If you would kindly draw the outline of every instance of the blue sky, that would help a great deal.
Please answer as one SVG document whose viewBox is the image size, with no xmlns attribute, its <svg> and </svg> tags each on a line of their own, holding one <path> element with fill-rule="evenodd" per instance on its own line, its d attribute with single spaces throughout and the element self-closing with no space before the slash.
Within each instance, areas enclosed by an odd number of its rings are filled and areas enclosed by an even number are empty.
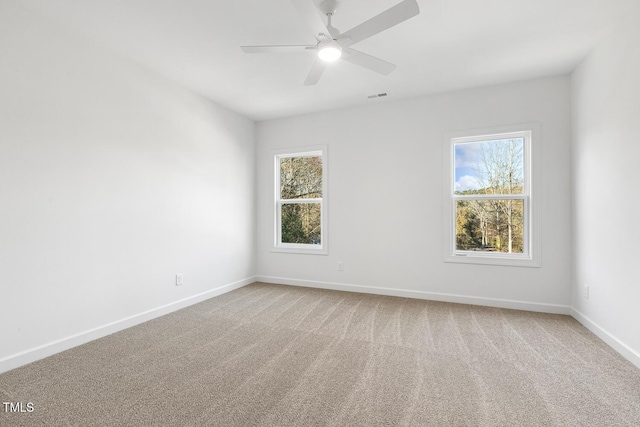
<svg viewBox="0 0 640 427">
<path fill-rule="evenodd" d="M 482 148 L 485 143 L 497 143 L 500 145 L 509 143 L 509 141 L 516 141 L 516 143 L 524 144 L 524 138 L 517 138 L 513 139 L 505 139 L 481 141 L 455 144 L 455 151 L 454 155 L 455 163 L 455 169 L 454 174 L 455 184 L 454 191 L 476 190 L 484 187 L 480 181 L 476 170 L 481 169 L 482 162 L 481 158 Z"/>
<path fill-rule="evenodd" d="M 454 191 L 463 191 L 473 189 L 478 189 L 482 188 L 474 171 L 474 165 L 479 164 L 479 155 L 481 151 L 482 142 L 477 142 L 473 143 L 455 144 L 455 173 L 454 177 L 455 181 Z"/>
</svg>

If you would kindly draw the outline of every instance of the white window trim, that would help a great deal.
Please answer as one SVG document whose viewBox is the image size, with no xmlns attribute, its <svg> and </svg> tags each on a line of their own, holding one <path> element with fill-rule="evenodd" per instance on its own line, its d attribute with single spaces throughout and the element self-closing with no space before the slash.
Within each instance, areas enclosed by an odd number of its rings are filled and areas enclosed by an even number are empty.
<svg viewBox="0 0 640 427">
<path fill-rule="evenodd" d="M 539 200 L 535 197 L 540 188 L 539 183 L 540 179 L 539 166 L 541 140 L 540 123 L 527 123 L 522 124 L 445 133 L 443 151 L 444 176 L 443 195 L 443 261 L 451 263 L 479 264 L 524 267 L 541 267 L 540 246 L 541 237 L 540 228 Z M 466 198 L 454 195 L 455 172 L 454 161 L 454 145 L 463 142 L 469 142 L 504 138 L 509 136 L 525 137 L 524 154 L 525 195 L 473 195 L 477 199 L 483 198 L 492 199 L 523 199 L 526 214 L 524 220 L 524 239 L 525 253 L 517 254 L 459 251 L 455 250 L 455 201 Z"/>
<path fill-rule="evenodd" d="M 274 193 L 274 222 L 274 244 L 270 252 L 301 254 L 328 255 L 328 220 L 327 216 L 328 208 L 327 187 L 328 189 L 327 172 L 327 160 L 328 154 L 327 145 L 298 148 L 272 151 L 273 159 Z M 322 199 L 287 200 L 287 203 L 320 203 L 321 211 L 321 244 L 317 245 L 313 244 L 303 244 L 281 243 L 281 223 L 280 174 L 280 159 L 292 157 L 311 157 L 313 156 L 321 156 L 322 160 Z"/>
</svg>

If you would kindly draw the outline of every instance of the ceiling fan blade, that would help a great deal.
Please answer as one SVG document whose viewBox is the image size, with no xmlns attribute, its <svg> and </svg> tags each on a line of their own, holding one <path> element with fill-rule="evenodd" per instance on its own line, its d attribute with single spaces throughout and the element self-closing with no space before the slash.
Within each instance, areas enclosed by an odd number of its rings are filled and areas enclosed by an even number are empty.
<svg viewBox="0 0 640 427">
<path fill-rule="evenodd" d="M 317 58 L 316 59 L 304 83 L 305 86 L 308 86 L 317 84 L 319 80 L 327 65 L 328 64 L 324 61 Z"/>
<path fill-rule="evenodd" d="M 375 72 L 385 75 L 390 74 L 396 67 L 396 65 L 356 50 L 349 48 L 344 48 L 341 59 L 363 67 Z"/>
<path fill-rule="evenodd" d="M 290 0 L 291 3 L 297 11 L 306 27 L 311 29 L 316 37 L 320 32 L 328 36 L 330 33 L 325 24 L 323 17 L 318 9 L 313 2 L 313 0 Z"/>
<path fill-rule="evenodd" d="M 296 53 L 308 51 L 317 49 L 315 45 L 265 45 L 261 46 L 241 46 L 242 50 L 247 53 Z"/>
<path fill-rule="evenodd" d="M 344 45 L 354 44 L 381 32 L 419 14 L 419 7 L 416 0 L 405 0 L 398 4 L 344 33 L 340 36 L 340 40 L 344 39 Z"/>
</svg>

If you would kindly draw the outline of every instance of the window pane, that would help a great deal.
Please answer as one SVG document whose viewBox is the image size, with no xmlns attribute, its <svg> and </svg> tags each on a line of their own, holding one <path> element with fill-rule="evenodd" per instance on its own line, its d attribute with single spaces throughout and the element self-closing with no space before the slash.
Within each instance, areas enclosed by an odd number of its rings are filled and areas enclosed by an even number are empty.
<svg viewBox="0 0 640 427">
<path fill-rule="evenodd" d="M 454 190 L 455 194 L 523 194 L 524 160 L 524 138 L 512 138 L 508 139 L 493 140 L 465 143 L 458 143 L 454 145 L 455 178 Z"/>
<path fill-rule="evenodd" d="M 282 204 L 281 209 L 282 239 L 282 243 L 313 244 L 321 245 L 321 207 L 320 203 L 296 203 L 294 204 Z"/>
<path fill-rule="evenodd" d="M 472 251 L 514 253 L 523 253 L 524 224 L 523 220 L 524 200 L 460 200 L 456 201 L 456 251 Z"/>
<path fill-rule="evenodd" d="M 280 159 L 280 183 L 281 199 L 322 198 L 322 159 L 319 155 L 314 157 L 289 157 Z"/>
</svg>

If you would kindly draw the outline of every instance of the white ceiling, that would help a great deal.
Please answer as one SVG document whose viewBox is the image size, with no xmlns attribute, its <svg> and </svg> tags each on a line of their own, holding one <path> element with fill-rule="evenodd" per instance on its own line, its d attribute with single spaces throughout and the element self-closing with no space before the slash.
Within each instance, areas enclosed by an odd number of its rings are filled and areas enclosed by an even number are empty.
<svg viewBox="0 0 640 427">
<path fill-rule="evenodd" d="M 23 3 L 82 37 L 88 37 L 212 100 L 257 121 L 299 114 L 527 79 L 570 73 L 597 42 L 637 0 L 418 0 L 421 12 L 418 16 L 357 44 L 354 48 L 396 64 L 396 70 L 387 77 L 343 61 L 332 63 L 316 86 L 303 86 L 303 82 L 314 60 L 314 53 L 284 54 L 247 54 L 240 50 L 240 45 L 283 44 L 315 44 L 315 34 L 296 12 L 290 1 L 319 1 L 309 0 L 32 0 Z M 342 0 L 333 19 L 333 25 L 343 32 L 396 4 L 401 0 Z M 387 91 L 388 98 L 368 99 L 368 95 Z"/>
</svg>

